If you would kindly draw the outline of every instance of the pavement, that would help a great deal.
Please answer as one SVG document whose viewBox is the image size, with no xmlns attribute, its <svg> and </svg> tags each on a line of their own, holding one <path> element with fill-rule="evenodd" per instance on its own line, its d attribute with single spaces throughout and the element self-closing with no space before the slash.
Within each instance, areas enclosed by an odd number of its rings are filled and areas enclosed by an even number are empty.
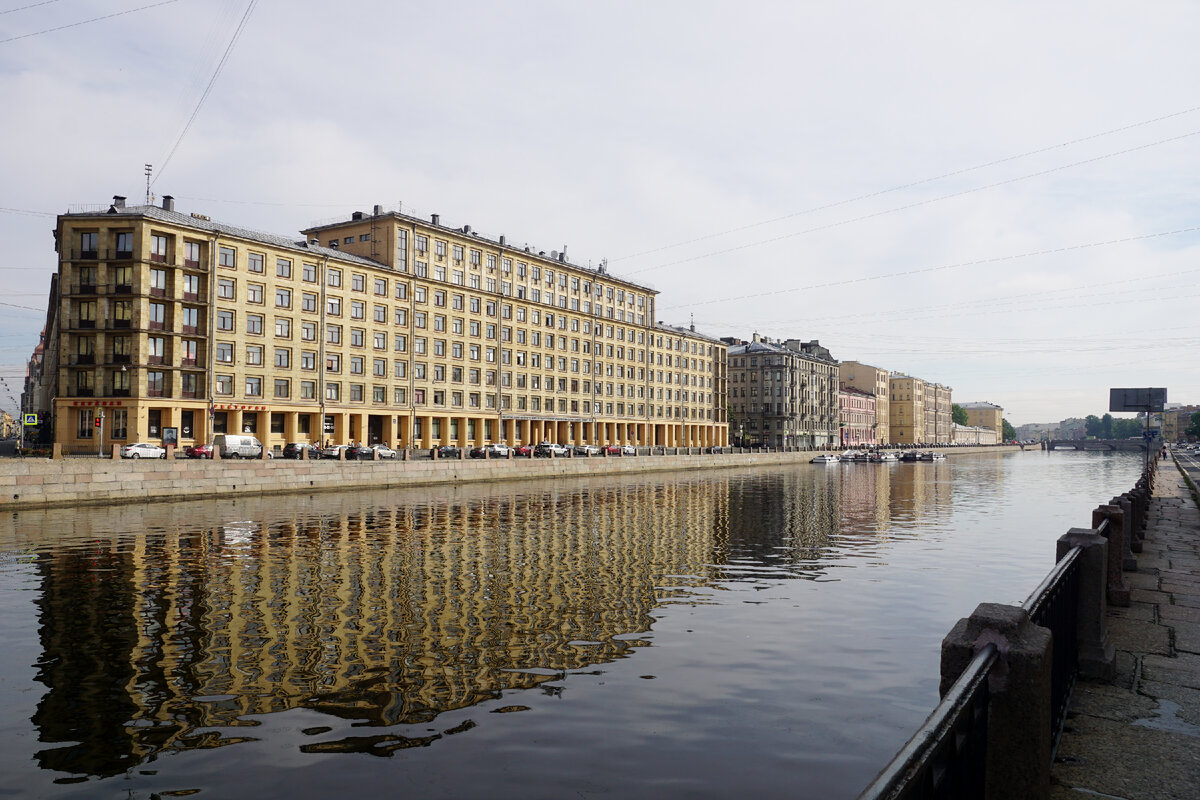
<svg viewBox="0 0 1200 800">
<path fill-rule="evenodd" d="M 1133 591 L 1130 608 L 1108 608 L 1109 636 L 1117 652 L 1117 678 L 1111 683 L 1080 681 L 1074 692 L 1052 774 L 1051 800 L 1197 800 L 1200 796 L 1200 508 L 1184 474 L 1191 476 L 1193 486 L 1200 486 L 1200 454 L 1180 452 L 1160 464 L 1149 515 L 1147 532 L 1136 572 L 1124 573 Z"/>
</svg>

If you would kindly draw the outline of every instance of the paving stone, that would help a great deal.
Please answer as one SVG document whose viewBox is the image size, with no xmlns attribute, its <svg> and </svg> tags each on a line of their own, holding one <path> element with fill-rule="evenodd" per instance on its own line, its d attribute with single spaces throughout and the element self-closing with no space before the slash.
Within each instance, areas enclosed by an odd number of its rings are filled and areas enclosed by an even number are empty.
<svg viewBox="0 0 1200 800">
<path fill-rule="evenodd" d="M 1135 653 L 1151 653 L 1166 656 L 1170 656 L 1170 630 L 1167 626 L 1149 623 L 1139 620 L 1112 618 L 1109 622 L 1110 642 L 1119 650 Z"/>
</svg>

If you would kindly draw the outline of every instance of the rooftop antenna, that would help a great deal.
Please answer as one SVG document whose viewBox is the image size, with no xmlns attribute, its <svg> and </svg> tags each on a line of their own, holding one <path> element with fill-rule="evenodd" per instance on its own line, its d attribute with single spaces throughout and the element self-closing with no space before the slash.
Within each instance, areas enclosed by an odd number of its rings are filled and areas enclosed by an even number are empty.
<svg viewBox="0 0 1200 800">
<path fill-rule="evenodd" d="M 694 313 L 693 313 L 691 314 L 690 315 L 690 331 L 694 333 L 695 332 L 694 317 Z"/>
<path fill-rule="evenodd" d="M 146 179 L 146 197 L 145 202 L 148 206 L 152 203 L 150 191 L 152 172 L 152 164 L 145 164 L 144 168 Z"/>
</svg>

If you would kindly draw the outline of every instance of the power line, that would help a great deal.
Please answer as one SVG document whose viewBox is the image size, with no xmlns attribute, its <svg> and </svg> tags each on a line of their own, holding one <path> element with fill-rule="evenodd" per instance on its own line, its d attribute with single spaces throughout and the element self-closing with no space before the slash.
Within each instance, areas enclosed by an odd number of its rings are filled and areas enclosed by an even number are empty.
<svg viewBox="0 0 1200 800">
<path fill-rule="evenodd" d="M 817 212 L 907 189 L 1056 150 L 1200 111 L 1198 106 L 1048 146 L 969 167 L 962 168 L 938 175 L 871 192 L 753 223 L 651 249 L 613 258 L 609 262 L 639 257 L 779 222 Z"/>
<path fill-rule="evenodd" d="M 5 207 L 0 207 L 0 212 L 37 216 L 46 216 L 51 217 L 56 216 L 55 213 L 30 210 Z"/>
<path fill-rule="evenodd" d="M 842 226 L 912 209 L 990 189 L 1012 184 L 1080 166 L 1182 140 L 1200 134 L 1198 130 L 1184 134 L 1074 162 L 1012 178 L 871 213 L 774 237 L 637 270 L 630 271 L 625 274 L 633 275 L 756 247 Z"/>
<path fill-rule="evenodd" d="M 232 36 L 206 87 L 184 127 L 170 148 L 166 157 L 150 185 L 154 185 L 168 166 L 179 146 L 191 127 L 224 67 L 250 16 L 258 0 L 250 0 L 246 10 Z"/>
<path fill-rule="evenodd" d="M 57 0 L 44 0 L 41 2 L 35 3 L 3 11 L 0 11 L 0 15 L 11 13 L 41 6 L 50 4 L 59 1 Z"/>
<path fill-rule="evenodd" d="M 110 14 L 52 28 L 21 35 L 0 40 L 0 44 L 67 29 L 132 13 L 178 2 L 178 0 L 162 0 L 162 2 Z"/>
<path fill-rule="evenodd" d="M 1075 251 L 1164 237 L 1200 231 L 1200 225 L 1192 227 L 1089 243 L 1072 245 L 928 267 L 796 287 L 721 298 L 665 307 L 660 310 L 671 310 L 785 294 L 808 290 L 836 287 L 906 276 L 984 265 L 1045 255 Z"/>
</svg>

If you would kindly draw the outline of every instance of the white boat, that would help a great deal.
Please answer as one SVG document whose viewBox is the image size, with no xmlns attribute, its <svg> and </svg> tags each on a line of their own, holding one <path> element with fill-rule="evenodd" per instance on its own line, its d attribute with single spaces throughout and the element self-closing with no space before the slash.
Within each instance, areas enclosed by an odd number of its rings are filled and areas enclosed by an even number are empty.
<svg viewBox="0 0 1200 800">
<path fill-rule="evenodd" d="M 883 452 L 872 454 L 871 459 L 875 463 L 891 462 L 895 462 L 899 461 L 899 456 L 893 452 Z"/>
<path fill-rule="evenodd" d="M 823 453 L 813 458 L 810 463 L 819 464 L 830 464 L 839 462 L 839 457 L 836 455 Z"/>
</svg>

